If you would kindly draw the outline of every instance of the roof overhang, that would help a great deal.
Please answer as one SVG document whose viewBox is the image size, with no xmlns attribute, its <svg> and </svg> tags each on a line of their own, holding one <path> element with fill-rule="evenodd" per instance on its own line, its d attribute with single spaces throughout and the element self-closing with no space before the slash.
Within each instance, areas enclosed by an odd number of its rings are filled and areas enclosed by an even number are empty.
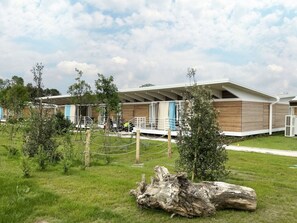
<svg viewBox="0 0 297 223">
<path fill-rule="evenodd" d="M 121 103 L 153 102 L 154 101 L 171 101 L 182 100 L 187 88 L 191 85 L 183 83 L 185 84 L 166 85 L 160 86 L 153 86 L 140 88 L 122 89 L 118 91 Z M 227 79 L 212 81 L 207 81 L 197 82 L 197 85 L 201 86 L 205 86 L 209 87 L 212 91 L 214 96 L 220 99 L 223 91 L 228 91 L 234 95 L 239 99 L 246 100 L 256 100 L 272 102 L 276 100 L 275 97 L 259 91 L 243 86 L 243 85 L 232 82 Z M 70 95 L 61 95 L 57 96 L 52 96 L 39 98 L 44 102 L 58 105 L 73 104 L 73 97 Z"/>
<path fill-rule="evenodd" d="M 292 107 L 297 107 L 297 96 L 295 97 L 291 100 L 289 101 L 289 105 Z"/>
</svg>

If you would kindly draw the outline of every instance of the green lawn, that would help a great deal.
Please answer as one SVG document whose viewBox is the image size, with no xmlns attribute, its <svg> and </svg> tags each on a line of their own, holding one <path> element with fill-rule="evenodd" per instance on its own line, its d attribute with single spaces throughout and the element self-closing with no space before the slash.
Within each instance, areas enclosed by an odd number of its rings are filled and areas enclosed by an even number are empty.
<svg viewBox="0 0 297 223">
<path fill-rule="evenodd" d="M 297 151 L 297 138 L 295 137 L 286 137 L 282 134 L 278 133 L 270 136 L 268 135 L 255 136 L 251 137 L 243 138 L 243 140 L 239 141 L 233 143 L 233 145 L 245 146 L 249 147 L 266 148 L 284 150 L 293 150 Z"/>
<path fill-rule="evenodd" d="M 188 219 L 181 217 L 170 218 L 170 214 L 159 210 L 143 210 L 137 207 L 135 199 L 129 195 L 129 190 L 136 187 L 135 183 L 141 179 L 141 174 L 145 173 L 148 179 L 154 174 L 153 169 L 155 165 L 164 165 L 174 172 L 174 161 L 177 156 L 176 147 L 173 148 L 173 158 L 168 160 L 166 152 L 166 143 L 162 142 L 142 141 L 141 148 L 141 161 L 144 167 L 137 167 L 133 165 L 135 160 L 134 144 L 120 149 L 113 149 L 110 164 L 105 165 L 102 156 L 98 155 L 92 157 L 92 166 L 83 170 L 77 165 L 72 167 L 68 175 L 63 174 L 61 165 L 50 166 L 46 171 L 39 171 L 35 168 L 32 178 L 21 178 L 22 173 L 20 167 L 20 157 L 14 157 L 8 156 L 7 151 L 4 147 L 0 146 L 0 222 L 6 223 L 21 222 L 29 223 L 44 220 L 48 222 L 136 222 L 166 222 L 170 223 L 185 222 L 213 223 L 232 222 L 247 222 L 296 222 L 297 210 L 297 168 L 290 168 L 297 164 L 297 159 L 261 154 L 236 152 L 228 151 L 229 157 L 228 167 L 231 172 L 226 182 L 252 187 L 256 190 L 258 198 L 258 206 L 257 211 L 252 213 L 232 210 L 220 211 L 214 217 Z M 100 153 L 101 140 L 99 135 L 92 139 L 91 150 Z M 128 139 L 110 138 L 111 142 L 115 145 L 125 145 L 135 142 Z M 83 143 L 76 141 L 75 147 L 79 153 L 85 148 Z M 0 145 L 8 142 L 5 135 L 0 135 Z M 22 145 L 20 137 L 17 146 Z"/>
</svg>

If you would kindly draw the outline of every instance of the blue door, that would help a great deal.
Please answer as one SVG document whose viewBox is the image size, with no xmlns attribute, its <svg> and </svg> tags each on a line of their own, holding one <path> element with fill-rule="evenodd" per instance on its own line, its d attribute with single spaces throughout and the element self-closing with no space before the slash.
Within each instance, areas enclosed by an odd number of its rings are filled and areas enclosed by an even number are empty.
<svg viewBox="0 0 297 223">
<path fill-rule="evenodd" d="M 175 129 L 176 131 L 175 118 L 176 120 L 175 109 L 176 111 L 175 106 L 175 102 L 169 102 L 169 128 L 174 131 Z"/>
<path fill-rule="evenodd" d="M 70 114 L 71 109 L 71 105 L 65 105 L 64 115 L 66 119 L 70 120 L 71 112 Z"/>
</svg>

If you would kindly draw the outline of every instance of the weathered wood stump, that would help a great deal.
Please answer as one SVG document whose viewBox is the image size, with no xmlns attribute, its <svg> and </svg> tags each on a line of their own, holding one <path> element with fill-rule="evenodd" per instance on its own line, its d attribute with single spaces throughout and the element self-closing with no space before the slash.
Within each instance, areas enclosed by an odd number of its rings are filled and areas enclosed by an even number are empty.
<svg viewBox="0 0 297 223">
<path fill-rule="evenodd" d="M 155 166 L 155 177 L 153 177 L 150 184 L 146 184 L 144 176 L 136 189 L 131 190 L 130 194 L 136 197 L 136 201 L 140 207 L 156 208 L 160 208 L 170 213 L 176 214 L 187 217 L 202 216 L 210 216 L 215 214 L 216 210 L 227 209 L 234 209 L 250 211 L 255 211 L 257 203 L 256 200 L 256 193 L 252 188 L 220 182 L 208 182 L 194 183 L 188 180 L 185 173 L 176 174 L 170 174 L 167 168 L 160 166 Z"/>
</svg>

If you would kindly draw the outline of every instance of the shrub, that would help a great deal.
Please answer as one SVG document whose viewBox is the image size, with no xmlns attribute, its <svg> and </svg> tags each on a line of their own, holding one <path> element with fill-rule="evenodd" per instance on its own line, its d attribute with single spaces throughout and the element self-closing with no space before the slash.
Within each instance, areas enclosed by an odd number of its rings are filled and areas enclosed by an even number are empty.
<svg viewBox="0 0 297 223">
<path fill-rule="evenodd" d="M 49 117 L 45 118 L 41 115 L 36 112 L 37 111 L 32 111 L 31 114 L 31 119 L 30 119 L 26 128 L 25 139 L 25 143 L 23 148 L 24 154 L 29 155 L 27 156 L 34 157 L 37 153 L 38 155 L 39 150 L 43 151 L 47 155 L 48 159 L 52 161 L 55 155 L 56 149 L 58 145 L 57 144 L 53 137 L 55 134 L 55 130 L 54 126 L 55 122 L 53 117 Z"/>
<path fill-rule="evenodd" d="M 69 133 L 65 135 L 63 142 L 63 147 L 62 154 L 63 157 L 61 161 L 63 168 L 63 173 L 68 173 L 71 166 L 72 166 L 72 162 L 74 157 L 73 156 L 73 145 L 71 140 L 71 136 Z"/>
<path fill-rule="evenodd" d="M 48 163 L 49 158 L 48 156 L 42 147 L 41 145 L 38 150 L 38 152 L 36 158 L 38 165 L 40 169 L 41 170 L 45 170 Z"/>
<path fill-rule="evenodd" d="M 43 111 L 31 110 L 31 117 L 26 127 L 25 136 L 25 142 L 23 148 L 24 155 L 28 155 L 30 157 L 36 157 L 37 162 L 40 169 L 44 170 L 49 162 L 53 163 L 60 159 L 60 155 L 57 153 L 57 149 L 58 145 L 53 137 L 54 137 L 56 132 L 55 129 L 55 120 L 54 116 L 50 116 L 46 114 L 43 114 Z"/>
<path fill-rule="evenodd" d="M 23 156 L 21 160 L 21 165 L 23 176 L 23 177 L 27 178 L 31 177 L 31 166 L 29 156 Z"/>
<path fill-rule="evenodd" d="M 15 146 L 11 145 L 2 145 L 8 152 L 8 156 L 16 156 L 18 154 L 18 150 Z"/>
<path fill-rule="evenodd" d="M 55 116 L 56 121 L 55 124 L 55 128 L 57 133 L 60 134 L 64 134 L 68 132 L 72 124 L 70 120 L 66 119 L 65 118 L 63 114 L 64 113 L 58 112 Z"/>
</svg>

